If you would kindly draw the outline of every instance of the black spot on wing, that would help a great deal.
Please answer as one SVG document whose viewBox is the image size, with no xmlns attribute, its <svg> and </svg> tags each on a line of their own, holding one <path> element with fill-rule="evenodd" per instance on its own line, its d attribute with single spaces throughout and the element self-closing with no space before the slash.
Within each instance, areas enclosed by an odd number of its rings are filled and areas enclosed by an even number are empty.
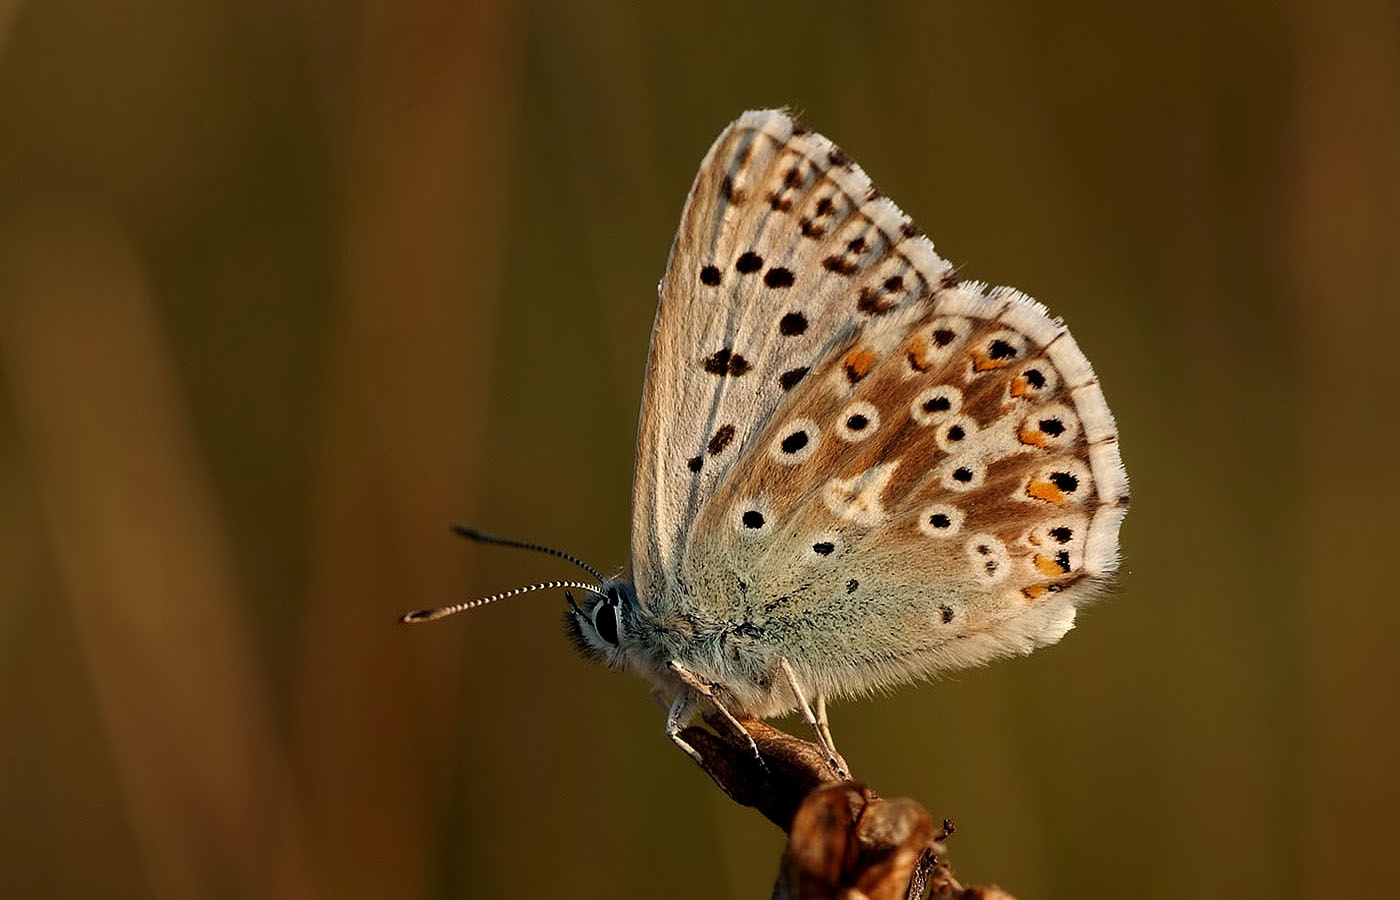
<svg viewBox="0 0 1400 900">
<path fill-rule="evenodd" d="M 886 314 L 897 306 L 897 301 L 877 290 L 869 287 L 862 287 L 858 293 L 856 306 L 860 312 L 873 316 Z"/>
<path fill-rule="evenodd" d="M 712 437 L 708 445 L 707 449 L 710 455 L 717 455 L 723 451 L 733 440 L 736 432 L 735 426 L 731 424 L 726 424 L 718 429 Z"/>
<path fill-rule="evenodd" d="M 766 272 L 764 278 L 765 285 L 770 288 L 787 288 L 792 286 L 794 282 L 794 275 L 792 271 L 785 267 L 773 267 Z"/>
<path fill-rule="evenodd" d="M 735 270 L 742 274 L 750 274 L 759 271 L 763 265 L 763 258 L 753 251 L 747 251 L 738 258 L 735 264 Z"/>
<path fill-rule="evenodd" d="M 801 367 L 784 372 L 779 379 L 779 384 L 784 391 L 790 390 L 795 386 L 809 373 L 809 367 Z"/>
<path fill-rule="evenodd" d="M 786 436 L 782 441 L 780 445 L 783 452 L 789 454 L 796 453 L 805 447 L 809 442 L 809 436 L 805 430 L 798 430 Z"/>
<path fill-rule="evenodd" d="M 731 348 L 726 347 L 717 351 L 702 362 L 702 366 L 706 372 L 719 376 L 741 376 L 745 374 L 751 369 L 751 365 L 742 355 L 733 352 Z"/>
<path fill-rule="evenodd" d="M 796 336 L 804 334 L 808 327 L 806 316 L 799 312 L 789 312 L 782 317 L 779 323 L 779 332 L 785 336 Z"/>
</svg>

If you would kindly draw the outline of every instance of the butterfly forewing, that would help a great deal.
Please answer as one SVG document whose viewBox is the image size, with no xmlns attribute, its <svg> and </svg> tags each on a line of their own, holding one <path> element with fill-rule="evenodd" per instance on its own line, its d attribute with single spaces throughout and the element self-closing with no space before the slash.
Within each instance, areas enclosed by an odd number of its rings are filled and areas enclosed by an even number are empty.
<svg viewBox="0 0 1400 900">
<path fill-rule="evenodd" d="M 1128 498 L 1111 417 L 1087 362 L 1063 326 L 1018 292 L 957 283 L 925 237 L 840 149 L 776 111 L 747 113 L 722 134 L 704 161 L 686 206 L 663 286 L 647 374 L 634 501 L 634 574 L 640 599 L 661 614 L 676 607 L 718 622 L 743 622 L 823 692 L 850 691 L 1053 641 L 1070 626 L 1075 602 L 1116 568 L 1117 528 Z M 840 658 L 845 673 L 837 678 L 822 661 Z"/>
<path fill-rule="evenodd" d="M 878 197 L 862 171 L 825 138 L 802 129 L 780 111 L 747 112 L 718 138 L 703 162 L 689 196 L 663 284 L 647 373 L 634 496 L 634 573 L 642 596 L 658 596 L 662 585 L 674 579 L 699 508 L 780 403 L 831 350 L 848 344 L 866 316 L 852 305 L 835 302 L 842 295 L 857 296 L 856 269 L 908 282 L 901 291 L 883 291 L 874 307 L 883 315 L 899 303 L 928 295 L 947 267 L 892 204 Z"/>
</svg>

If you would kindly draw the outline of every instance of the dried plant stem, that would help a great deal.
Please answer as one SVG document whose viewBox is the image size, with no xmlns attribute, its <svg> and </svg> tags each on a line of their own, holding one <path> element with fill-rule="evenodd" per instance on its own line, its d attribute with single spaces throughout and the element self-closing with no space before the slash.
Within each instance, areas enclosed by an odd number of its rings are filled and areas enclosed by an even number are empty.
<svg viewBox="0 0 1400 900">
<path fill-rule="evenodd" d="M 832 775 L 821 748 L 757 720 L 741 720 L 763 755 L 762 764 L 755 758 L 747 741 L 719 716 L 706 717 L 714 732 L 698 727 L 687 728 L 682 736 L 704 759 L 707 773 L 735 802 L 755 808 L 789 835 L 773 894 L 774 900 L 820 900 L 856 897 L 885 900 L 1015 900 L 996 887 L 965 887 L 957 881 L 946 861 L 943 842 L 953 833 L 951 821 L 936 827 L 924 806 L 909 798 L 882 799 L 861 780 L 839 781 Z"/>
</svg>

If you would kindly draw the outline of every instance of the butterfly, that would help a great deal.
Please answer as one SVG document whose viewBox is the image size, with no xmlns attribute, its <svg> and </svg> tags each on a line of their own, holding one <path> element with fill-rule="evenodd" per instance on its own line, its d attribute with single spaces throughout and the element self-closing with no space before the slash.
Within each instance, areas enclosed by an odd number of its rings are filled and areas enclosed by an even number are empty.
<svg viewBox="0 0 1400 900">
<path fill-rule="evenodd" d="M 1118 564 L 1118 536 L 1129 494 L 1114 421 L 1090 364 L 1062 322 L 1017 290 L 961 281 L 920 230 L 840 148 L 778 109 L 746 112 L 723 131 L 705 156 L 686 202 L 663 279 L 646 369 L 634 476 L 631 563 L 626 575 L 608 578 L 565 553 L 461 530 L 470 536 L 547 551 L 583 565 L 597 582 L 552 582 L 404 618 L 418 622 L 540 587 L 572 587 L 586 594 L 580 604 L 570 595 L 565 628 L 586 656 L 645 677 L 669 703 L 666 735 L 703 765 L 680 731 L 706 703 L 731 721 L 800 710 L 836 769 L 840 766 L 825 713 L 826 699 L 870 692 L 1055 643 L 1073 626 L 1076 610 L 1110 582 Z"/>
</svg>

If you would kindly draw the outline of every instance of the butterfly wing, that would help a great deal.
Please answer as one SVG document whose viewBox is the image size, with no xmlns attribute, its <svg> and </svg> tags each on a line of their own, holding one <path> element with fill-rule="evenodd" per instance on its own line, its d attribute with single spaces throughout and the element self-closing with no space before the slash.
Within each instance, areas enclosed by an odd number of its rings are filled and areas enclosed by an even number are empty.
<svg viewBox="0 0 1400 900">
<path fill-rule="evenodd" d="M 1115 427 L 1090 366 L 1063 325 L 1018 292 L 958 283 L 918 229 L 830 142 L 772 111 L 746 114 L 724 132 L 706 157 L 690 195 L 663 286 L 647 377 L 634 498 L 634 573 L 640 598 L 660 614 L 679 612 L 716 623 L 742 623 L 730 636 L 757 659 L 780 652 L 817 691 L 838 693 L 890 683 L 1055 641 L 1071 626 L 1075 606 L 1117 568 L 1117 531 L 1128 501 Z"/>
<path fill-rule="evenodd" d="M 633 576 L 643 602 L 661 603 L 678 594 L 681 567 L 700 510 L 772 414 L 822 357 L 852 340 L 864 324 L 857 310 L 836 300 L 849 290 L 852 267 L 895 256 L 895 245 L 916 259 L 921 274 L 912 276 L 905 293 L 930 292 L 948 267 L 889 202 L 878 197 L 866 176 L 828 140 L 801 127 L 781 111 L 747 112 L 721 134 L 704 158 L 687 200 L 662 285 L 646 374 L 633 497 Z M 907 234 L 887 235 L 875 222 L 907 228 Z"/>
</svg>

